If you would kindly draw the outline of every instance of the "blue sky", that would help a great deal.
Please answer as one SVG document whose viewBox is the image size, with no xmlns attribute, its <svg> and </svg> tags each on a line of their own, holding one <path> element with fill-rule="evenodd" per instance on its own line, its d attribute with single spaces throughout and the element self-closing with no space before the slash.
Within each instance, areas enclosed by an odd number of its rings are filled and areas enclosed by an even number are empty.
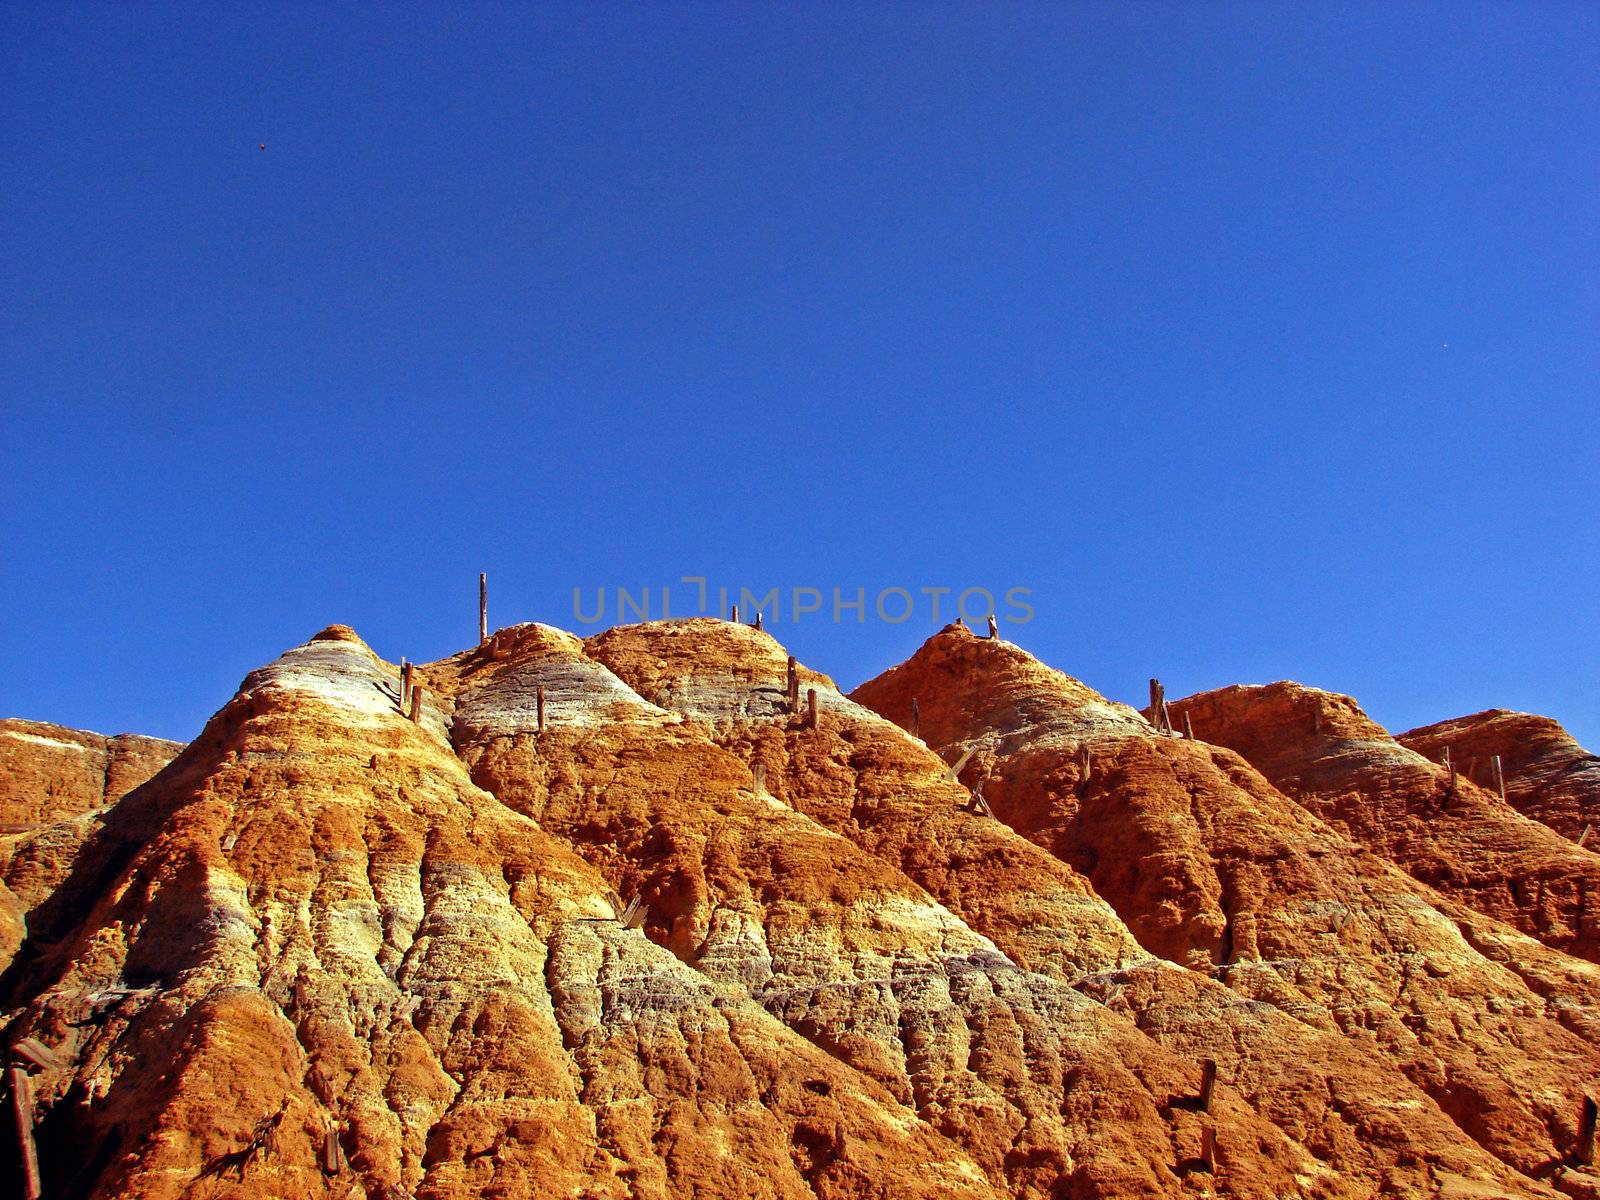
<svg viewBox="0 0 1600 1200">
<path fill-rule="evenodd" d="M 476 572 L 490 573 L 492 624 L 535 619 L 578 628 L 573 601 L 705 576 L 712 586 L 823 590 L 825 612 L 772 630 L 847 687 L 908 655 L 936 626 L 923 587 L 1029 588 L 1034 617 L 1005 634 L 1114 697 L 1141 703 L 1151 674 L 1170 693 L 1288 677 L 1351 694 L 1393 729 L 1495 705 L 1551 713 L 1600 750 L 1596 367 L 1598 8 L 1577 4 L 119 6 L 11 3 L 0 14 L 0 714 L 189 738 L 251 668 L 332 621 L 351 623 L 387 657 L 438 658 L 476 638 Z M 872 598 L 890 586 L 913 593 L 911 620 L 876 620 Z M 868 595 L 868 620 L 830 620 L 834 588 Z"/>
</svg>

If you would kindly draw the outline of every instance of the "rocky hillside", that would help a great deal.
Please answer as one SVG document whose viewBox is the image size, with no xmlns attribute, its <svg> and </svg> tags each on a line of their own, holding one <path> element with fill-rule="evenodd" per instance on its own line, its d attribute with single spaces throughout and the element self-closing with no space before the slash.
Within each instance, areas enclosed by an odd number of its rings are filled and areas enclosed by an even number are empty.
<svg viewBox="0 0 1600 1200">
<path fill-rule="evenodd" d="M 403 672 L 337 625 L 250 675 L 189 747 L 0 721 L 4 1037 L 27 1137 L 6 1126 L 0 1172 L 51 1197 L 1041 1197 L 1600 1196 L 1581 1117 L 1600 1070 L 1600 986 L 1584 900 L 1599 857 L 1532 819 L 1584 813 L 1581 800 L 1549 800 L 1584 770 L 1577 747 L 1493 730 L 1508 797 L 1436 765 L 1430 730 L 1395 741 L 1339 698 L 1201 696 L 1171 707 L 1206 742 L 1176 736 L 1006 643 L 953 626 L 849 697 L 761 630 L 705 619 L 619 627 L 585 640 L 541 624 L 506 628 L 467 652 Z"/>
</svg>

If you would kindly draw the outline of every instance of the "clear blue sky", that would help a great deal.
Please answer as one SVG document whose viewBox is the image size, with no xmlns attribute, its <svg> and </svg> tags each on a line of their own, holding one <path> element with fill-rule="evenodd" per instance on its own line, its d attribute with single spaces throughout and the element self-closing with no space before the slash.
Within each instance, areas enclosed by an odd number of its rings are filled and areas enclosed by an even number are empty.
<svg viewBox="0 0 1600 1200">
<path fill-rule="evenodd" d="M 336 6 L 5 4 L 0 17 L 0 714 L 189 738 L 254 666 L 334 620 L 352 624 L 385 656 L 442 657 L 476 638 L 476 572 L 490 572 L 492 624 L 538 619 L 575 628 L 571 589 L 658 588 L 691 574 L 731 588 L 863 588 L 1030 587 L 1035 618 L 1007 635 L 1116 698 L 1139 702 L 1153 673 L 1170 693 L 1287 677 L 1352 694 L 1392 729 L 1498 704 L 1555 714 L 1600 751 L 1597 283 L 1600 9 L 1591 4 Z M 925 595 L 910 622 L 775 624 L 801 657 L 850 686 L 907 655 L 935 628 Z"/>
</svg>

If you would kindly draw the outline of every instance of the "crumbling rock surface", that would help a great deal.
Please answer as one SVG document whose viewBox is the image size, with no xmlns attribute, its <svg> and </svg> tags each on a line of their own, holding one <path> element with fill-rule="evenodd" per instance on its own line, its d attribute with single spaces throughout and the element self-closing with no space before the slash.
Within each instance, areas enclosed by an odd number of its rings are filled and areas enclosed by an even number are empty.
<svg viewBox="0 0 1600 1200">
<path fill-rule="evenodd" d="M 1162 1050 L 1129 1024 L 1051 975 L 1027 971 L 902 871 L 904 834 L 892 860 L 874 853 L 867 821 L 848 837 L 810 815 L 781 752 L 788 733 L 831 755 L 833 722 L 848 705 L 825 678 L 805 671 L 805 685 L 827 693 L 816 730 L 784 706 L 785 655 L 769 637 L 738 626 L 706 621 L 626 629 L 587 647 L 562 632 L 536 626 L 502 631 L 484 648 L 426 669 L 426 676 L 455 701 L 457 746 L 477 783 L 579 849 L 626 896 L 639 895 L 648 907 L 646 930 L 707 976 L 758 1001 L 775 1017 L 891 1093 L 915 1116 L 961 1146 L 1009 1196 L 1150 1195 L 1187 1191 L 1205 1127 L 1213 1127 L 1237 1195 L 1350 1194 L 1308 1154 L 1228 1092 L 1207 1116 L 1172 1103 L 1197 1089 L 1198 1062 Z M 1082 882 L 1020 842 L 1015 849 L 1042 869 L 1031 912 L 1060 926 L 1041 940 L 1049 953 L 1085 955 L 1116 966 L 1141 957 L 1128 934 Z M 630 646 L 657 638 L 702 655 L 706 673 L 646 681 L 631 670 Z M 736 712 L 771 733 L 765 783 L 711 735 L 739 723 Z M 959 794 L 932 757 L 922 750 L 924 788 Z M 966 824 L 993 838 L 999 827 L 954 812 L 943 831 Z M 913 821 L 927 819 L 926 804 L 909 795 L 902 805 Z M 858 808 L 888 807 L 889 797 L 857 792 Z M 620 702 L 618 689 L 638 683 L 650 694 Z M 1067 895 L 1051 898 L 1050 874 L 1058 876 Z M 545 696 L 546 728 L 537 725 L 539 689 Z M 611 717 L 599 724 L 586 715 L 603 706 Z"/>
<path fill-rule="evenodd" d="M 98 875 L 99 898 L 68 938 L 11 982 L 10 1040 L 33 1036 L 66 1062 L 35 1081 L 42 1103 L 41 1154 L 53 1188 L 101 1196 L 382 1194 L 387 1187 L 420 1197 L 573 1195 L 624 1196 L 998 1195 L 963 1151 L 908 1115 L 885 1091 L 609 915 L 601 877 L 567 848 L 472 784 L 445 737 L 445 712 L 427 701 L 418 724 L 398 714 L 396 671 L 340 630 L 255 673 L 183 756 L 115 811 L 95 839 L 106 844 L 82 869 Z M 348 1164 L 332 1175 L 319 1162 L 330 1129 Z"/>
<path fill-rule="evenodd" d="M 189 748 L 0 721 L 7 808 L 26 826 L 0 841 L 0 992 L 5 1044 L 32 1070 L 38 1147 L 49 1196 L 542 1197 L 1279 1197 L 1596 1195 L 1594 1176 L 1571 1160 L 1580 1091 L 1600 1066 L 1600 967 L 1520 933 L 1471 892 L 1442 894 L 1387 860 L 1388 849 L 1295 802 L 1232 750 L 1157 734 L 1142 717 L 1004 643 L 948 628 L 909 661 L 845 698 L 827 677 L 791 661 L 771 636 L 726 621 L 692 620 L 621 627 L 585 640 L 540 624 L 503 629 L 474 649 L 417 669 L 419 718 L 408 720 L 398 670 L 338 625 L 252 674 Z M 1218 1077 L 1209 1105 L 1201 1101 L 1206 1060 Z"/>
<path fill-rule="evenodd" d="M 950 760 L 973 750 L 963 777 L 1007 824 L 1085 873 L 1148 949 L 1219 981 L 1252 1003 L 1268 1004 L 1306 1025 L 1343 1038 L 1371 1069 L 1402 1073 L 1465 1135 L 1526 1175 L 1544 1177 L 1572 1145 L 1583 1083 L 1600 1063 L 1583 1031 L 1594 1026 L 1596 971 L 1587 963 L 1565 958 L 1567 990 L 1556 991 L 1554 965 L 1543 989 L 1474 944 L 1449 901 L 1288 797 L 1231 750 L 1158 732 L 1141 715 L 1042 665 L 1016 646 L 951 626 L 929 641 L 912 659 L 856 689 L 853 697 L 900 724 L 916 700 L 922 734 Z M 1503 948 L 1520 940 L 1516 931 L 1473 912 L 1471 936 Z M 1191 713 L 1197 734 L 1214 727 L 1198 708 Z"/>
<path fill-rule="evenodd" d="M 1600 911 L 1592 910 L 1588 897 L 1600 895 L 1600 855 L 1577 847 L 1545 825 L 1521 814 L 1492 790 L 1471 781 L 1487 778 L 1487 754 L 1478 762 L 1470 751 L 1456 757 L 1456 773 L 1395 739 L 1363 713 L 1353 699 L 1289 682 L 1255 687 L 1236 686 L 1194 696 L 1170 706 L 1174 714 L 1187 714 L 1198 735 L 1238 751 L 1278 788 L 1330 824 L 1398 864 L 1421 881 L 1557 949 L 1592 960 L 1600 959 Z"/>
<path fill-rule="evenodd" d="M 112 737 L 41 722 L 0 718 L 0 830 L 10 832 L 71 817 L 112 804 L 170 762 L 183 747 L 178 743 L 126 733 Z"/>
<path fill-rule="evenodd" d="M 1585 751 L 1559 723 L 1547 717 L 1496 709 L 1442 722 L 1397 735 L 1398 742 L 1435 762 L 1442 762 L 1447 748 L 1460 771 L 1482 787 L 1493 787 L 1491 759 L 1500 756 L 1506 799 L 1520 812 L 1547 825 L 1575 842 L 1600 821 L 1600 757 Z"/>
</svg>

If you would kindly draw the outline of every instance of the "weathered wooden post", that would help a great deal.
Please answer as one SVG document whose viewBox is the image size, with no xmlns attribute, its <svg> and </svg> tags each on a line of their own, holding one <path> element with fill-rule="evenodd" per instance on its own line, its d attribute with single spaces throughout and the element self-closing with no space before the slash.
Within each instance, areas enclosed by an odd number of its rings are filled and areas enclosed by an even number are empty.
<svg viewBox="0 0 1600 1200">
<path fill-rule="evenodd" d="M 1506 793 L 1504 775 L 1501 756 L 1497 754 L 1492 757 L 1493 783 L 1501 799 L 1505 801 Z"/>
<path fill-rule="evenodd" d="M 403 656 L 401 665 L 400 708 L 402 712 L 406 712 L 409 708 L 413 669 L 412 665 Z"/>
<path fill-rule="evenodd" d="M 990 640 L 998 639 L 998 628 L 996 618 L 991 612 L 987 617 L 988 637 Z"/>
<path fill-rule="evenodd" d="M 730 621 L 737 624 L 739 620 L 739 609 L 737 604 L 732 606 Z"/>
<path fill-rule="evenodd" d="M 1164 687 L 1158 679 L 1152 677 L 1149 682 L 1150 696 L 1150 714 L 1149 718 L 1151 725 L 1159 731 L 1172 732 L 1171 722 L 1164 695 Z"/>
<path fill-rule="evenodd" d="M 762 612 L 758 610 L 755 618 L 754 627 L 757 631 L 761 631 L 763 628 L 763 617 Z"/>
<path fill-rule="evenodd" d="M 416 723 L 420 720 L 422 696 L 425 690 L 420 684 L 413 683 L 410 690 L 409 720 Z"/>
<path fill-rule="evenodd" d="M 1183 714 L 1183 718 L 1185 734 L 1186 739 L 1192 741 L 1196 739 L 1193 731 L 1189 710 L 1185 710 Z"/>
<path fill-rule="evenodd" d="M 913 737 L 920 737 L 920 711 L 917 698 L 913 697 L 911 701 L 909 732 Z"/>
<path fill-rule="evenodd" d="M 1216 1171 L 1216 1138 L 1214 1126 L 1208 1124 L 1203 1127 L 1201 1135 L 1201 1159 L 1208 1173 L 1215 1175 Z"/>
<path fill-rule="evenodd" d="M 1592 824 L 1586 824 L 1577 842 L 1578 848 L 1583 848 L 1593 830 Z"/>
<path fill-rule="evenodd" d="M 1594 1163 L 1597 1117 L 1600 1113 L 1595 1101 L 1586 1094 L 1583 1098 L 1574 1157 L 1579 1165 L 1589 1166 Z"/>
<path fill-rule="evenodd" d="M 797 669 L 797 660 L 791 654 L 787 659 L 786 689 L 789 712 L 797 714 L 799 710 L 799 683 Z"/>
<path fill-rule="evenodd" d="M 1457 789 L 1457 770 L 1449 747 L 1446 746 L 1443 753 L 1443 764 L 1447 769 L 1449 774 L 1448 787 L 1449 793 L 1453 795 Z"/>
<path fill-rule="evenodd" d="M 324 1134 L 321 1156 L 321 1164 L 323 1172 L 329 1176 L 340 1174 L 346 1164 L 345 1157 L 336 1128 L 329 1128 Z"/>
<path fill-rule="evenodd" d="M 946 779 L 953 782 L 959 780 L 960 773 L 976 753 L 977 746 L 969 746 L 965 752 L 961 755 L 955 764 L 946 769 Z"/>
<path fill-rule="evenodd" d="M 481 645 L 487 641 L 487 604 L 486 573 L 479 573 L 479 644 Z"/>
<path fill-rule="evenodd" d="M 1213 1094 L 1217 1076 L 1217 1068 L 1215 1060 L 1207 1058 L 1202 1061 L 1202 1077 L 1198 1100 L 1200 1111 L 1209 1113 L 1211 1109 Z"/>
<path fill-rule="evenodd" d="M 817 726 L 817 718 L 818 708 L 817 693 L 815 688 L 807 688 L 807 710 L 806 727 L 814 730 Z"/>
<path fill-rule="evenodd" d="M 536 722 L 537 732 L 543 733 L 545 727 L 545 713 L 546 705 L 544 688 L 541 686 L 536 689 Z"/>
<path fill-rule="evenodd" d="M 22 1068 L 14 1066 L 7 1069 L 6 1075 L 23 1178 L 22 1196 L 27 1200 L 41 1200 L 42 1188 L 34 1136 L 34 1112 L 30 1078 Z"/>
<path fill-rule="evenodd" d="M 30 1036 L 22 1039 L 12 1047 L 12 1055 L 37 1068 L 46 1070 L 59 1068 L 65 1065 L 59 1056 L 36 1038 Z"/>
<path fill-rule="evenodd" d="M 992 807 L 988 802 L 983 793 L 983 782 L 979 781 L 970 794 L 970 808 L 975 812 L 990 818 L 994 818 L 994 813 Z"/>
</svg>

